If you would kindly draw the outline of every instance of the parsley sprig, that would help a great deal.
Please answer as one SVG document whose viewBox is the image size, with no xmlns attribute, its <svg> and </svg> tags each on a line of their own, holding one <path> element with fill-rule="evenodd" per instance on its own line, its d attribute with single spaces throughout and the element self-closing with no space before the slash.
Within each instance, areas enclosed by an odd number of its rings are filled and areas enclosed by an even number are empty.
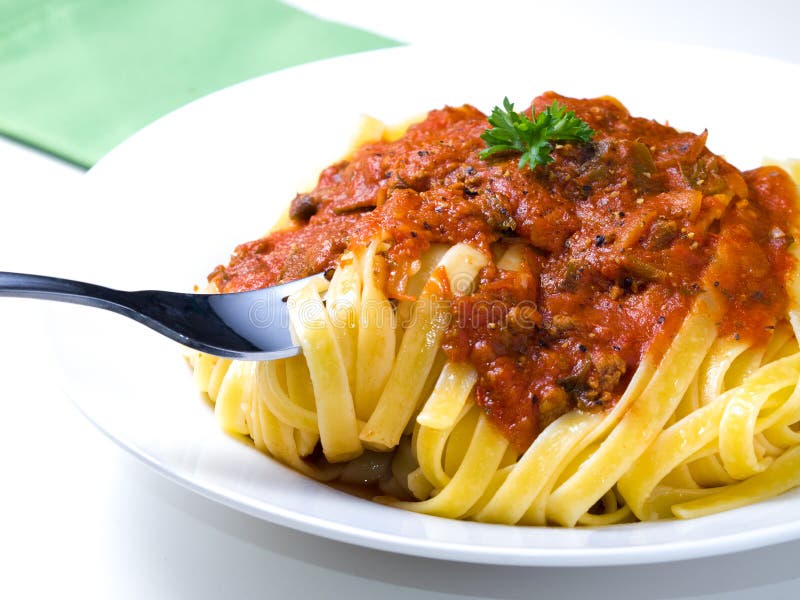
<svg viewBox="0 0 800 600">
<path fill-rule="evenodd" d="M 575 115 L 574 111 L 569 111 L 556 100 L 531 119 L 524 114 L 515 112 L 513 104 L 505 97 L 503 103 L 504 109 L 495 106 L 488 120 L 493 128 L 485 130 L 481 137 L 487 143 L 487 148 L 480 153 L 480 158 L 485 159 L 499 153 L 522 152 L 517 168 L 522 169 L 527 163 L 532 171 L 537 165 L 546 165 L 554 160 L 550 155 L 553 148 L 552 142 L 582 141 L 587 143 L 595 133 L 589 125 Z"/>
</svg>

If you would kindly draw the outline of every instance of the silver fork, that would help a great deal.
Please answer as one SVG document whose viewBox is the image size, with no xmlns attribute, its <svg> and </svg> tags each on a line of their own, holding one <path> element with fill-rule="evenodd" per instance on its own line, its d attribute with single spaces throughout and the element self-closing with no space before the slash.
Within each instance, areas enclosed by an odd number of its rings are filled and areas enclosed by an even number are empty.
<svg viewBox="0 0 800 600">
<path fill-rule="evenodd" d="M 322 274 L 255 291 L 226 294 L 191 294 L 149 290 L 128 292 L 72 280 L 20 273 L 0 272 L 0 296 L 44 299 L 102 308 L 128 317 L 188 347 L 217 356 L 247 360 L 271 360 L 301 354 L 301 349 L 291 335 L 286 298 L 311 281 L 323 278 Z"/>
</svg>

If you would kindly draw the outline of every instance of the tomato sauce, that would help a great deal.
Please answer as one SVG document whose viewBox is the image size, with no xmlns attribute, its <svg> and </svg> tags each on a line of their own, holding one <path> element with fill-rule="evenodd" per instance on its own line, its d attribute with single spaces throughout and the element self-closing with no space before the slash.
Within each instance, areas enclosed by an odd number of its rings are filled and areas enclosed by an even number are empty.
<svg viewBox="0 0 800 600">
<path fill-rule="evenodd" d="M 292 227 L 238 247 L 228 267 L 219 266 L 208 278 L 222 292 L 242 291 L 288 281 L 331 268 L 345 249 L 359 247 L 378 237 L 388 241 L 386 291 L 391 298 L 407 298 L 406 284 L 420 257 L 432 243 L 467 243 L 493 258 L 480 274 L 473 294 L 449 297 L 453 316 L 442 347 L 451 360 L 471 362 L 478 370 L 477 402 L 517 449 L 524 450 L 547 424 L 572 409 L 599 410 L 614 406 L 646 352 L 662 353 L 698 294 L 711 290 L 723 306 L 719 334 L 761 343 L 787 311 L 786 279 L 793 264 L 786 247 L 793 241 L 787 224 L 796 221 L 797 190 L 789 175 L 779 168 L 765 167 L 742 173 L 706 148 L 706 134 L 684 133 L 650 120 L 632 117 L 614 98 L 579 100 L 548 93 L 535 99 L 531 107 L 538 112 L 557 99 L 596 131 L 591 142 L 555 145 L 550 165 L 517 169 L 518 156 L 478 157 L 485 144 L 479 136 L 488 126 L 485 115 L 471 106 L 435 110 L 396 141 L 370 143 L 323 172 L 315 189 L 294 199 L 291 207 Z M 514 272 L 497 268 L 497 259 L 511 244 L 524 244 L 523 263 Z"/>
</svg>

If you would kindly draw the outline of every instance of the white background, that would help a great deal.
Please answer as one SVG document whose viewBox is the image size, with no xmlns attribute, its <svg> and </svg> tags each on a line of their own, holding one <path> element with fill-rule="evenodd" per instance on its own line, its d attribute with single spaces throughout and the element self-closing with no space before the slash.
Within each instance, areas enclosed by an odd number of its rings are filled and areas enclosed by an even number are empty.
<svg viewBox="0 0 800 600">
<path fill-rule="evenodd" d="M 0 597 L 165 598 L 345 597 L 416 598 L 693 598 L 800 598 L 799 542 L 712 559 L 640 567 L 564 569 L 484 567 L 398 556 L 322 540 L 253 519 L 194 495 L 150 472 L 103 437 L 76 411 L 51 379 L 53 368 L 44 331 L 42 304 L 4 298 L 0 306 L 0 371 L 3 387 L 0 421 L 0 472 L 3 476 L 0 513 Z M 502 41 L 507 35 L 531 38 L 531 68 L 559 43 L 601 43 L 605 36 L 676 41 L 752 52 L 800 63 L 800 6 L 794 2 L 706 2 L 678 0 L 654 6 L 628 1 L 434 3 L 411 0 L 401 3 L 294 0 L 297 6 L 409 42 L 471 40 L 502 58 Z M 78 210 L 81 171 L 0 138 L 0 269 L 68 274 L 71 269 L 59 245 L 69 244 L 71 223 L 89 218 Z M 39 209 L 46 197 L 48 212 Z"/>
</svg>

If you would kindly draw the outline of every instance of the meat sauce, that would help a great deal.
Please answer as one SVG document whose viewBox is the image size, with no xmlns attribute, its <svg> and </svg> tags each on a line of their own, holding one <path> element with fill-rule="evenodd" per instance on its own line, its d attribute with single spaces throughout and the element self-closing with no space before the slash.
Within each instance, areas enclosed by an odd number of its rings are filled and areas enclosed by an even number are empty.
<svg viewBox="0 0 800 600">
<path fill-rule="evenodd" d="M 331 268 L 345 249 L 362 246 L 378 236 L 386 240 L 386 293 L 395 299 L 407 298 L 406 284 L 421 255 L 434 243 L 467 243 L 492 257 L 470 296 L 450 296 L 453 316 L 442 347 L 450 360 L 471 362 L 478 372 L 477 402 L 518 450 L 524 450 L 547 424 L 572 409 L 600 410 L 614 406 L 646 352 L 663 352 L 698 294 L 712 290 L 722 305 L 720 335 L 762 343 L 787 310 L 785 282 L 793 263 L 787 249 L 792 240 L 787 224 L 796 219 L 797 190 L 789 175 L 779 168 L 765 167 L 742 173 L 706 148 L 706 135 L 681 132 L 650 120 L 633 117 L 613 98 L 579 100 L 548 93 L 533 100 L 536 113 L 558 99 L 596 131 L 591 142 L 556 145 L 551 165 L 517 169 L 518 155 L 480 160 L 481 134 L 489 125 L 484 114 L 470 106 L 435 110 L 396 141 L 370 143 L 323 172 L 315 189 L 294 199 L 291 206 L 292 227 L 238 247 L 228 267 L 218 267 L 208 278 L 222 292 L 242 291 L 289 281 Z M 514 243 L 524 245 L 522 266 L 514 271 L 497 268 L 497 258 Z"/>
</svg>

